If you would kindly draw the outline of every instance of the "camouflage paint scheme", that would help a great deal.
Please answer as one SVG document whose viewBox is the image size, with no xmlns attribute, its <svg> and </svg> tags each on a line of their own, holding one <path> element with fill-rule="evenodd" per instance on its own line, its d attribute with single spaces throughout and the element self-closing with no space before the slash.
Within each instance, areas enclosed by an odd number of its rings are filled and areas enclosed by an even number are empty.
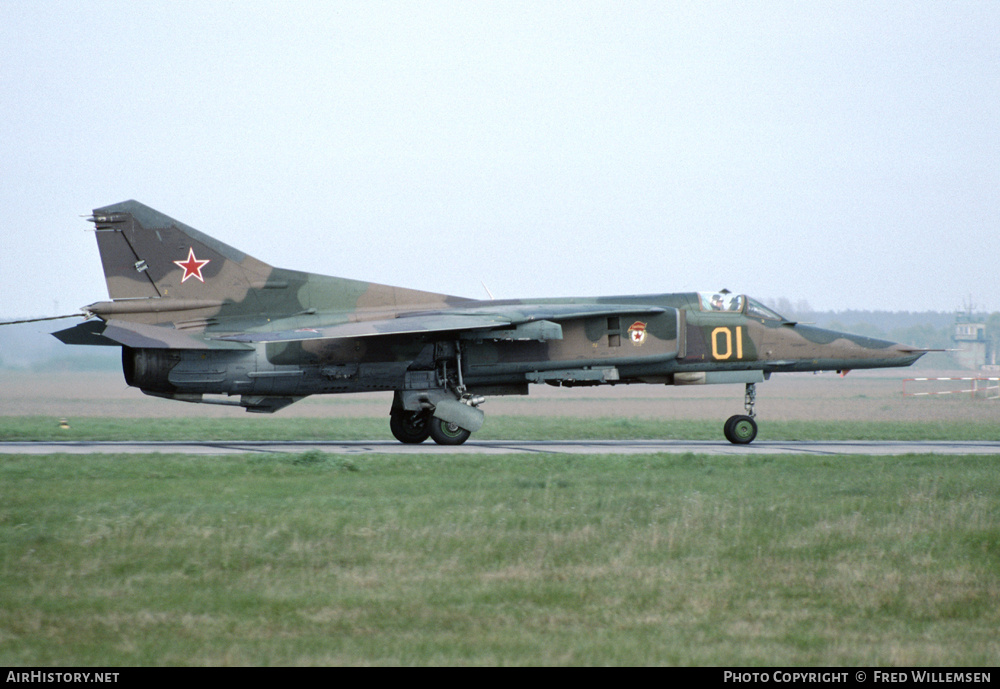
<svg viewBox="0 0 1000 689">
<path fill-rule="evenodd" d="M 731 417 L 725 431 L 732 442 L 749 442 L 756 433 L 752 409 L 755 384 L 780 371 L 842 370 L 910 365 L 923 353 L 908 346 L 792 323 L 752 299 L 725 291 L 612 297 L 482 301 L 273 267 L 133 200 L 93 210 L 95 228 L 110 299 L 84 307 L 92 319 L 54 335 L 66 343 L 122 346 L 125 381 L 149 394 L 185 401 L 238 405 L 255 412 L 272 412 L 308 395 L 382 390 L 395 392 L 390 418 L 394 435 L 404 442 L 419 442 L 430 436 L 440 443 L 462 443 L 484 420 L 478 406 L 486 395 L 527 394 L 530 383 L 564 385 L 744 383 L 747 387 L 747 416 Z M 737 417 L 744 422 L 734 439 L 729 429 Z"/>
</svg>

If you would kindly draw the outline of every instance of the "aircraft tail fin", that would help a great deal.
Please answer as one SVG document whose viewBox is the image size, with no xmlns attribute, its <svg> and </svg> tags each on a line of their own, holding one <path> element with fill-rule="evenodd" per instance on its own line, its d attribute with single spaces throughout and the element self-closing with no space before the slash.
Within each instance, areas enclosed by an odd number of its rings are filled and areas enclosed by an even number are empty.
<svg viewBox="0 0 1000 689">
<path fill-rule="evenodd" d="M 271 267 L 225 244 L 138 202 L 131 200 L 94 210 L 90 220 L 94 223 L 109 294 L 112 300 L 157 298 L 170 299 L 228 300 L 245 294 L 255 281 L 266 280 Z"/>
<path fill-rule="evenodd" d="M 460 299 L 456 297 L 273 267 L 136 201 L 132 200 L 96 209 L 90 219 L 94 224 L 111 302 L 92 304 L 86 310 L 104 319 L 151 323 L 173 323 L 176 327 L 201 328 L 225 317 L 240 317 L 262 326 L 274 318 L 328 311 L 347 312 L 365 308 L 388 310 L 396 308 L 435 308 Z"/>
</svg>

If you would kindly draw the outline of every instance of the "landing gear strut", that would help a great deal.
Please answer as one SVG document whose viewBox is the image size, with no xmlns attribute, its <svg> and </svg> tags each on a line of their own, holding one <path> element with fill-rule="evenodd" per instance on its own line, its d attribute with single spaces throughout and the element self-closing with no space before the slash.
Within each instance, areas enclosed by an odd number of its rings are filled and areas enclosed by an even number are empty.
<svg viewBox="0 0 1000 689">
<path fill-rule="evenodd" d="M 746 383 L 745 408 L 747 413 L 743 415 L 734 415 L 727 420 L 724 426 L 725 437 L 733 444 L 748 444 L 755 439 L 758 431 L 754 410 L 756 395 L 755 383 Z"/>
<path fill-rule="evenodd" d="M 423 366 L 428 366 L 433 360 L 434 370 L 423 368 L 407 371 L 402 389 L 396 389 L 390 413 L 390 429 L 395 439 L 407 444 L 423 443 L 428 437 L 442 445 L 461 445 L 483 424 L 483 412 L 477 408 L 486 398 L 468 392 L 463 380 L 461 347 L 459 341 L 451 343 L 441 342 L 427 345 L 422 355 Z"/>
</svg>

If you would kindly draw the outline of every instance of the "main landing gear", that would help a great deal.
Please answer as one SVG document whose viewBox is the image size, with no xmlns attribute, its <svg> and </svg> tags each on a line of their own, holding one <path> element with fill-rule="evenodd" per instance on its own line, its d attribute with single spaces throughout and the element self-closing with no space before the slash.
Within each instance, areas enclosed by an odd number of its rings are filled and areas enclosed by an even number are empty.
<svg viewBox="0 0 1000 689">
<path fill-rule="evenodd" d="M 403 409 L 393 409 L 390 414 L 390 429 L 394 437 L 401 442 L 407 444 L 419 444 L 430 438 L 440 445 L 460 445 L 470 438 L 471 432 L 454 423 L 435 417 L 430 410 L 410 411 Z"/>
<path fill-rule="evenodd" d="M 407 372 L 403 389 L 396 390 L 390 412 L 390 430 L 395 438 L 404 444 L 419 444 L 430 438 L 440 445 L 460 445 L 482 426 L 484 415 L 477 407 L 485 401 L 485 397 L 469 393 L 463 381 L 460 343 L 441 342 L 427 345 L 425 365 L 433 361 L 434 370 L 420 368 Z"/>
<path fill-rule="evenodd" d="M 756 438 L 758 430 L 757 424 L 754 418 L 754 407 L 756 396 L 755 383 L 746 383 L 745 408 L 747 413 L 743 415 L 735 415 L 729 418 L 724 425 L 724 435 L 732 444 L 748 444 Z"/>
<path fill-rule="evenodd" d="M 459 445 L 465 442 L 471 436 L 471 432 L 455 424 L 435 417 L 431 420 L 430 427 L 430 437 L 437 443 L 441 445 Z"/>
<path fill-rule="evenodd" d="M 418 444 L 423 442 L 430 436 L 433 418 L 429 410 L 411 411 L 393 408 L 390 414 L 390 430 L 396 439 L 405 444 Z"/>
</svg>

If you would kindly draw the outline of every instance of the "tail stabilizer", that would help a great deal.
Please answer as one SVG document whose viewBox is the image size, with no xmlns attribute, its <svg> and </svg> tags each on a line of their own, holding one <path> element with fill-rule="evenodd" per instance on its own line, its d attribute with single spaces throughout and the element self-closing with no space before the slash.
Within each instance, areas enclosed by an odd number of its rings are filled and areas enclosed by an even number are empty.
<svg viewBox="0 0 1000 689">
<path fill-rule="evenodd" d="M 109 294 L 113 301 L 89 305 L 86 310 L 104 319 L 160 324 L 173 323 L 176 327 L 203 328 L 228 317 L 249 321 L 241 327 L 262 327 L 278 318 L 309 313 L 372 310 L 385 314 L 397 310 L 432 309 L 467 300 L 457 297 L 299 271 L 276 268 L 134 200 L 95 209 L 90 219 L 94 223 Z"/>
<path fill-rule="evenodd" d="M 94 223 L 109 294 L 112 300 L 157 298 L 210 300 L 239 298 L 258 283 L 264 284 L 272 270 L 270 266 L 134 200 L 95 209 L 90 219 Z"/>
</svg>

